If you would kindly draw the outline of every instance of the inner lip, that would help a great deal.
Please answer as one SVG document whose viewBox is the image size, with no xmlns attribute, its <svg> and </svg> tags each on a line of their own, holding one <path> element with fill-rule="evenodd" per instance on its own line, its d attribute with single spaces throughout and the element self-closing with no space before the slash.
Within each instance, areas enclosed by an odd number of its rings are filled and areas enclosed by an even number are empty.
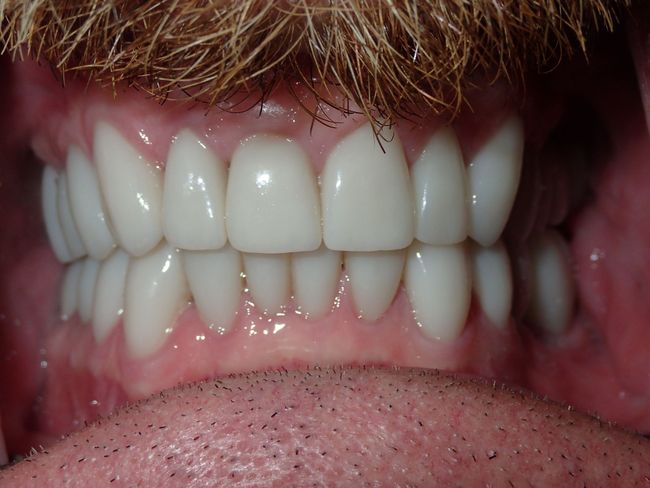
<svg viewBox="0 0 650 488">
<path fill-rule="evenodd" d="M 138 392 L 125 392 L 123 388 L 110 384 L 110 381 L 100 386 L 106 391 L 110 391 L 105 396 L 111 399 L 106 402 L 107 410 L 100 413 L 107 413 L 113 409 L 114 404 L 118 404 L 128 399 L 133 399 L 150 394 L 164 387 L 171 386 L 177 382 L 176 380 L 171 384 L 164 384 L 157 388 L 151 390 L 145 389 Z M 558 125 L 557 118 L 555 118 L 551 115 L 546 118 L 554 121 L 548 123 L 547 130 L 541 135 L 533 131 L 528 135 L 527 144 L 531 145 L 540 144 L 547 139 L 549 129 Z M 492 375 L 502 381 L 511 381 L 524 384 L 529 387 L 541 386 L 531 384 L 528 378 L 515 377 L 500 371 L 497 366 L 494 371 L 489 371 Z M 441 364 L 437 364 L 432 366 L 452 370 L 459 370 L 462 372 L 477 373 L 482 367 L 473 368 L 466 364 L 459 367 L 451 361 L 447 364 L 443 360 Z M 82 414 L 75 414 L 72 419 L 68 419 L 70 425 L 74 426 L 74 424 L 93 418 L 92 408 Z M 66 335 L 61 334 L 58 339 L 61 344 L 66 344 L 73 340 L 75 335 L 74 329 L 70 329 Z M 524 332 L 524 340 L 529 342 L 540 339 L 540 331 Z M 55 265 L 51 263 L 51 257 L 46 252 L 40 257 L 41 261 L 46 268 L 54 270 Z M 55 349 L 50 342 L 50 351 L 44 356 L 50 363 L 49 367 L 54 369 L 56 360 L 51 354 L 52 349 Z M 281 366 L 298 367 L 305 366 L 309 362 L 301 361 L 297 361 L 293 364 L 275 364 L 271 366 L 277 367 Z M 185 381 L 199 379 L 205 376 L 200 374 L 193 376 L 189 373 L 188 376 L 181 376 L 181 381 Z M 79 383 L 91 381 L 92 375 L 87 375 L 82 373 L 76 379 Z M 86 345 L 86 355 L 92 344 L 89 336 L 81 339 L 81 343 Z M 56 280 L 52 280 L 42 286 L 46 289 L 57 289 Z M 390 361 L 378 360 L 370 360 L 369 362 L 374 364 L 389 365 L 394 364 Z M 401 307 L 400 314 L 408 314 L 408 306 L 397 304 L 393 306 Z M 44 151 L 40 154 L 43 159 L 56 159 L 56 156 L 45 156 L 49 151 Z M 476 127 L 480 124 L 476 123 L 476 118 L 473 122 L 469 116 L 470 121 L 466 125 L 470 127 Z M 92 401 L 97 395 L 97 390 L 94 390 L 89 397 L 84 399 Z M 237 371 L 233 370 L 231 371 L 212 371 L 210 375 L 227 373 Z M 11 439 L 10 444 L 21 445 L 21 441 L 15 439 Z M 189 334 L 196 337 L 196 331 L 188 330 Z M 568 234 L 569 225 L 567 223 L 564 230 Z M 546 342 L 548 338 L 542 335 L 542 342 Z M 152 146 L 154 152 L 158 146 L 154 143 Z M 44 321 L 51 322 L 52 318 L 44 318 Z M 516 231 L 510 228 L 509 231 L 515 235 Z M 42 404 L 36 408 L 37 412 L 42 406 Z M 543 126 L 545 124 L 537 124 L 537 127 Z M 406 359 L 406 365 L 411 365 Z M 265 367 L 261 364 L 255 367 Z M 4 410 L 2 418 L 6 417 Z M 530 113 L 526 109 L 523 113 Z M 55 271 L 49 274 L 56 275 Z M 21 446 L 15 450 L 23 449 Z M 565 398 L 560 395 L 560 400 Z M 39 217 L 31 217 L 37 220 Z M 549 340 L 553 343 L 553 337 Z M 48 387 L 54 388 L 53 384 Z M 369 361 L 358 361 L 364 363 Z M 57 411 L 53 408 L 51 412 Z M 426 366 L 424 363 L 419 366 Z M 591 99 L 589 103 L 594 103 Z M 561 128 L 563 124 L 558 124 Z M 54 307 L 49 307 L 51 311 Z M 543 351 L 539 356 L 543 356 Z M 438 354 L 438 358 L 442 357 Z M 353 363 L 356 361 L 349 361 Z"/>
</svg>

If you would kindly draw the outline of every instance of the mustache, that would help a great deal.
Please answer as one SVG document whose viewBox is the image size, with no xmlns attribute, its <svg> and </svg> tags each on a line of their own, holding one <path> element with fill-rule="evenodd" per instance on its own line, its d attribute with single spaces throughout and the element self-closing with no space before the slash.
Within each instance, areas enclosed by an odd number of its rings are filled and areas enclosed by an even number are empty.
<svg viewBox="0 0 650 488">
<path fill-rule="evenodd" d="M 504 0 L 328 0 L 323 1 L 205 0 L 7 0 L 0 3 L 0 44 L 3 52 L 45 60 L 65 77 L 83 75 L 113 89 L 124 82 L 161 100 L 188 97 L 212 106 L 239 107 L 242 93 L 255 104 L 266 99 L 280 82 L 291 88 L 296 80 L 308 90 L 315 103 L 306 103 L 303 96 L 293 95 L 316 118 L 327 124 L 324 104 L 348 113 L 361 112 L 376 121 L 433 113 L 458 113 L 472 79 L 488 74 L 491 79 L 521 80 L 527 68 L 542 70 L 577 52 L 587 53 L 587 37 L 597 30 L 613 30 L 623 10 L 629 7 L 630 0 Z"/>
</svg>

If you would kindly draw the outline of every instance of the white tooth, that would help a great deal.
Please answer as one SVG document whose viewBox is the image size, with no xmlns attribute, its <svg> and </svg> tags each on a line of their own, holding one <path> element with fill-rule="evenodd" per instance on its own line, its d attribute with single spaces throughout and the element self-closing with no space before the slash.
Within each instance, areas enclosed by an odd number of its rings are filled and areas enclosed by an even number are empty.
<svg viewBox="0 0 650 488">
<path fill-rule="evenodd" d="M 575 294 L 569 249 L 565 241 L 557 232 L 550 230 L 533 241 L 531 248 L 531 258 L 530 301 L 527 316 L 535 325 L 553 334 L 560 334 L 566 330 L 572 317 Z"/>
<path fill-rule="evenodd" d="M 198 312 L 211 329 L 221 332 L 229 331 L 235 320 L 239 309 L 243 288 L 241 254 L 228 245 L 222 249 L 210 251 L 184 251 L 182 254 L 184 266 L 189 286 L 193 296 Z"/>
<path fill-rule="evenodd" d="M 445 341 L 452 341 L 461 335 L 468 315 L 471 299 L 471 283 L 469 265 L 464 244 L 459 244 L 448 246 L 433 246 L 417 242 L 409 249 L 404 280 L 407 292 L 417 321 L 427 336 Z"/>
<path fill-rule="evenodd" d="M 58 212 L 58 189 L 57 180 L 59 176 L 56 171 L 51 166 L 46 166 L 43 173 L 42 186 L 42 211 L 49 240 L 54 253 L 59 261 L 64 262 L 68 262 L 72 260 L 59 219 Z"/>
<path fill-rule="evenodd" d="M 57 197 L 59 218 L 65 239 L 71 254 L 72 259 L 76 259 L 86 255 L 86 250 L 82 241 L 75 222 L 71 212 L 71 208 L 67 183 L 68 182 L 64 171 L 58 179 L 57 184 L 58 188 Z"/>
<path fill-rule="evenodd" d="M 411 169 L 411 179 L 414 193 L 416 218 L 415 225 L 415 238 L 425 243 L 438 245 L 458 243 L 464 241 L 467 235 L 468 220 L 466 198 L 466 179 L 463 159 L 456 135 L 451 128 L 442 128 L 430 139 L 422 153 Z"/>
<path fill-rule="evenodd" d="M 170 149 L 165 170 L 165 179 L 163 199 L 163 232 L 168 242 L 179 248 L 191 250 L 199 250 L 220 249 L 226 242 L 225 213 L 225 201 L 227 177 L 225 164 L 190 130 L 183 130 L 178 135 Z"/>
<path fill-rule="evenodd" d="M 67 160 L 67 180 L 72 213 L 82 240 L 90 256 L 100 260 L 107 257 L 116 245 L 107 221 L 108 217 L 100 190 L 96 172 L 92 164 L 78 147 L 72 146 L 69 150 Z"/>
<path fill-rule="evenodd" d="M 129 265 L 129 255 L 118 248 L 112 255 L 101 264 L 96 286 L 92 322 L 94 335 L 97 343 L 101 343 L 107 337 L 122 315 L 124 309 L 126 278 Z"/>
<path fill-rule="evenodd" d="M 243 253 L 243 261 L 247 284 L 256 307 L 261 311 L 271 314 L 279 312 L 288 301 L 290 296 L 290 267 L 289 254 L 255 254 Z"/>
<path fill-rule="evenodd" d="M 317 251 L 293 254 L 291 258 L 293 287 L 295 300 L 301 311 L 307 314 L 308 318 L 315 319 L 323 317 L 332 309 L 340 278 L 341 270 L 341 253 L 321 246 Z"/>
<path fill-rule="evenodd" d="M 476 244 L 472 246 L 473 286 L 484 314 L 492 324 L 499 328 L 504 328 L 507 324 L 512 307 L 513 285 L 510 262 L 505 246 L 500 241 L 490 247 L 483 247 Z"/>
<path fill-rule="evenodd" d="M 520 177 L 524 145 L 524 135 L 522 121 L 518 116 L 513 115 L 505 121 L 473 158 L 468 169 L 468 192 L 470 199 L 469 219 L 470 217 L 469 235 L 477 242 L 484 246 L 490 246 L 499 238 L 508 220 L 517 191 Z"/>
<path fill-rule="evenodd" d="M 232 156 L 227 193 L 227 229 L 230 243 L 237 250 L 254 253 L 283 253 L 316 250 L 321 242 L 320 212 L 317 183 L 311 164 L 307 156 L 297 144 L 289 140 L 274 136 L 256 135 L 243 141 Z"/>
<path fill-rule="evenodd" d="M 61 303 L 60 312 L 62 320 L 69 320 L 78 308 L 79 281 L 81 276 L 82 265 L 82 261 L 77 261 L 68 266 L 65 271 L 61 286 Z"/>
<path fill-rule="evenodd" d="M 405 252 L 401 251 L 358 252 L 346 252 L 344 257 L 346 271 L 349 278 L 352 298 L 353 303 L 358 314 L 367 321 L 374 321 L 381 317 L 391 304 L 398 288 L 404 264 Z"/>
<path fill-rule="evenodd" d="M 132 256 L 140 256 L 151 250 L 162 238 L 161 216 L 162 198 L 162 177 L 160 169 L 144 159 L 142 155 L 111 126 L 105 123 L 98 123 L 95 130 L 94 142 L 95 146 L 94 157 L 97 166 L 101 188 L 103 192 L 116 235 L 122 247 Z"/>
<path fill-rule="evenodd" d="M 349 251 L 372 251 L 401 249 L 407 247 L 413 239 L 414 229 L 413 201 L 406 160 L 397 134 L 386 128 L 378 142 L 370 124 L 366 124 L 343 139 L 330 154 L 321 175 L 321 197 L 323 216 L 323 236 L 326 246 L 331 249 Z"/>
<path fill-rule="evenodd" d="M 189 293 L 179 251 L 166 244 L 162 244 L 148 254 L 131 260 L 127 277 L 124 319 L 124 330 L 127 347 L 133 357 L 144 357 L 157 351 L 164 343 L 167 334 L 171 333 L 174 322 L 188 302 Z"/>
<path fill-rule="evenodd" d="M 79 316 L 82 322 L 88 322 L 92 317 L 96 285 L 100 262 L 92 258 L 86 258 L 83 262 L 79 280 L 78 297 Z"/>
</svg>

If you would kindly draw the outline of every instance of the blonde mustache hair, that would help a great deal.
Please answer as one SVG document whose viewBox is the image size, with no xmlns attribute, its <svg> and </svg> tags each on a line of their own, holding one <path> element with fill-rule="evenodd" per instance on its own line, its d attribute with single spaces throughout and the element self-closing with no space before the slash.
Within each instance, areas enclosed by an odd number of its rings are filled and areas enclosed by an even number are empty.
<svg viewBox="0 0 650 488">
<path fill-rule="evenodd" d="M 264 1 L 260 0 L 0 0 L 0 47 L 14 56 L 29 56 L 48 61 L 64 78 L 79 72 L 109 87 L 124 82 L 161 99 L 189 97 L 212 106 L 241 111 L 244 98 L 254 103 L 266 99 L 279 82 L 301 81 L 311 91 L 314 103 L 299 102 L 319 121 L 329 123 L 324 106 L 332 106 L 345 112 L 360 111 L 379 122 L 429 113 L 456 113 L 462 105 L 464 91 L 476 76 L 504 77 L 516 81 L 528 67 L 544 68 L 585 49 L 587 35 L 596 30 L 612 30 L 622 9 L 627 8 L 630 0 L 403 0 Z"/>
</svg>

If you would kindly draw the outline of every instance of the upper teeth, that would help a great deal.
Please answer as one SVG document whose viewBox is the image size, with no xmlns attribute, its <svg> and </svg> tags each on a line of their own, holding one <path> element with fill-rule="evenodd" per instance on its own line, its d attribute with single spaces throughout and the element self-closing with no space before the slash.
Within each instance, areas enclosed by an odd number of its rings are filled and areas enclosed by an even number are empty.
<svg viewBox="0 0 650 488">
<path fill-rule="evenodd" d="M 495 244 L 505 227 L 516 193 L 523 154 L 523 132 L 519 118 L 513 115 L 487 140 L 466 169 L 454 130 L 445 127 L 432 136 L 410 171 L 398 135 L 386 130 L 377 138 L 368 123 L 342 139 L 328 156 L 319 181 L 305 152 L 296 142 L 282 137 L 261 134 L 244 139 L 231 158 L 230 168 L 191 130 L 180 131 L 170 148 L 165 171 L 146 159 L 112 126 L 101 121 L 95 128 L 93 166 L 80 149 L 70 147 L 66 171 L 59 175 L 48 166 L 43 177 L 44 216 L 50 241 L 59 261 L 70 262 L 87 253 L 90 257 L 80 269 L 76 264 L 68 271 L 62 297 L 62 313 L 67 317 L 77 308 L 85 321 L 92 317 L 100 341 L 125 310 L 125 338 L 132 351 L 145 355 L 156 348 L 140 346 L 142 335 L 156 334 L 158 345 L 191 294 L 205 322 L 224 330 L 231 326 L 239 308 L 243 271 L 254 302 L 265 312 L 278 312 L 293 294 L 298 305 L 308 316 L 319 317 L 330 311 L 336 293 L 342 262 L 348 270 L 352 300 L 358 313 L 367 320 L 377 320 L 391 304 L 402 276 L 418 321 L 427 333 L 445 340 L 459 336 L 468 313 L 472 280 L 465 241 L 468 234 L 483 246 Z M 510 311 L 512 286 L 499 294 L 478 278 L 475 289 L 492 322 L 503 325 Z M 474 274 L 486 273 L 503 282 L 511 277 L 506 253 L 475 248 Z M 90 287 L 75 300 L 69 289 L 80 285 Z"/>
</svg>

